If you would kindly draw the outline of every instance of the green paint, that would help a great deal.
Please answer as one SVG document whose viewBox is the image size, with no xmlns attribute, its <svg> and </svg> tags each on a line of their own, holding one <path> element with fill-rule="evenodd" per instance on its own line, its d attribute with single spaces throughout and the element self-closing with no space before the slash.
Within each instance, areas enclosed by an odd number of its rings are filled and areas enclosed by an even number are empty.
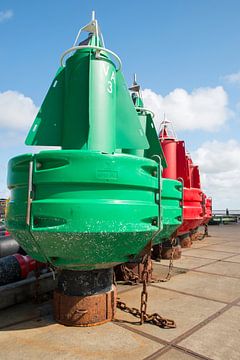
<svg viewBox="0 0 240 360">
<path fill-rule="evenodd" d="M 98 52 L 89 48 L 75 50 L 74 54 L 67 59 L 65 66 L 59 68 L 27 137 L 26 145 L 61 146 L 60 150 L 49 150 L 34 154 L 20 155 L 10 160 L 8 168 L 8 186 L 11 191 L 11 197 L 8 208 L 7 227 L 28 254 L 40 261 L 49 261 L 53 266 L 69 269 L 88 269 L 107 268 L 134 258 L 141 252 L 158 229 L 155 222 L 158 218 L 159 203 L 157 198 L 158 188 L 158 166 L 165 166 L 165 161 L 151 116 L 136 111 L 121 71 L 117 71 L 114 63 L 105 51 Z M 181 192 L 178 182 L 172 180 L 168 183 L 164 180 L 161 200 L 163 207 L 160 225 L 167 224 L 164 234 L 155 238 L 153 242 L 158 243 L 180 224 L 181 210 L 179 204 Z M 30 179 L 32 186 L 29 224 L 27 218 L 30 162 L 34 165 Z M 90 40 L 90 45 L 101 45 L 101 41 L 94 35 Z M 159 155 L 161 159 L 152 158 L 153 155 Z"/>
<path fill-rule="evenodd" d="M 159 235 L 158 240 L 160 242 L 168 240 L 171 236 L 177 229 L 182 223 L 182 207 L 183 187 L 181 182 L 175 180 L 169 179 L 162 179 L 161 194 L 161 206 L 162 226 L 162 230 Z M 133 93 L 133 98 L 135 105 L 138 109 L 138 115 L 141 123 L 145 131 L 150 147 L 143 151 L 145 157 L 154 158 L 154 155 L 158 155 L 160 157 L 162 166 L 163 168 L 167 167 L 166 161 L 156 130 L 151 113 L 145 110 L 144 111 L 144 106 L 140 91 L 138 91 Z"/>
<path fill-rule="evenodd" d="M 157 178 L 151 175 L 157 170 L 157 163 L 149 159 L 117 154 L 103 154 L 91 151 L 65 150 L 43 151 L 34 155 L 29 154 L 16 157 L 9 162 L 8 185 L 11 190 L 11 201 L 9 205 L 7 220 L 9 229 L 31 256 L 40 261 L 48 261 L 57 266 L 70 269 L 109 267 L 116 263 L 126 262 L 141 251 L 157 228 L 151 221 L 157 217 L 158 209 L 155 199 L 155 194 L 157 187 Z M 32 204 L 30 226 L 26 225 L 28 173 L 28 167 L 31 160 L 33 161 L 33 172 L 34 198 Z"/>
</svg>

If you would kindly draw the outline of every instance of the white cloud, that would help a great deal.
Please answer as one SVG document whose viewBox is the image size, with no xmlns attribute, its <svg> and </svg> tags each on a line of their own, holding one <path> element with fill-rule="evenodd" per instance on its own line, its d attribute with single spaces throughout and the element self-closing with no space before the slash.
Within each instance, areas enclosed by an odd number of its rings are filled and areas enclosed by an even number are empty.
<svg viewBox="0 0 240 360">
<path fill-rule="evenodd" d="M 15 131 L 9 131 L 1 130 L 1 127 L 0 129 L 1 138 L 0 145 L 0 152 L 2 151 L 1 149 L 8 149 L 23 145 L 26 137 L 27 132 Z"/>
<path fill-rule="evenodd" d="M 6 21 L 7 21 L 13 17 L 13 11 L 11 10 L 7 10 L 5 11 L 0 11 L 0 23 L 2 23 Z"/>
<path fill-rule="evenodd" d="M 230 83 L 235 84 L 240 84 L 240 72 L 236 72 L 236 73 L 229 74 L 223 77 L 224 79 L 225 80 Z"/>
<path fill-rule="evenodd" d="M 155 113 L 155 123 L 158 129 L 159 125 L 163 118 L 163 113 L 165 113 L 168 119 L 172 121 L 177 130 L 195 130 L 214 131 L 219 129 L 234 113 L 228 108 L 228 96 L 222 85 L 214 88 L 199 88 L 189 93 L 185 90 L 181 88 L 177 88 L 165 96 L 156 93 L 149 89 L 143 90 L 144 105 Z"/>
<path fill-rule="evenodd" d="M 12 131 L 26 131 L 31 125 L 37 113 L 38 109 L 35 105 L 31 98 L 27 97 L 20 93 L 16 91 L 9 91 L 4 92 L 0 93 L 0 129 Z"/>
<path fill-rule="evenodd" d="M 9 196 L 9 192 L 7 188 L 7 165 L 6 160 L 5 162 L 3 158 L 0 162 L 0 167 L 1 171 L 0 178 L 0 198 L 7 198 Z"/>
<path fill-rule="evenodd" d="M 240 143 L 232 139 L 225 142 L 220 142 L 215 140 L 205 143 L 192 154 L 194 162 L 199 165 L 201 176 L 202 187 L 205 189 L 207 194 L 213 196 L 213 209 L 223 209 L 227 208 L 234 209 L 239 209 L 240 205 L 240 189 L 239 185 L 240 173 Z"/>
</svg>

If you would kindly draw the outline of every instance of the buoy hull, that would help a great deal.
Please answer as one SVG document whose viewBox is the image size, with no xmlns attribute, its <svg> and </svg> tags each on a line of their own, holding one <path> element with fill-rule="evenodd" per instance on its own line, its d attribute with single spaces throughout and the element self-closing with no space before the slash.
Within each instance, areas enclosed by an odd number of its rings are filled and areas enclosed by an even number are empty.
<svg viewBox="0 0 240 360">
<path fill-rule="evenodd" d="M 107 268 L 128 261 L 141 252 L 158 228 L 157 220 L 159 212 L 159 206 L 156 199 L 156 193 L 158 189 L 157 170 L 157 163 L 153 160 L 122 154 L 103 154 L 98 152 L 75 150 L 61 150 L 57 151 L 45 151 L 35 155 L 27 154 L 12 159 L 9 164 L 8 185 L 11 190 L 11 200 L 8 207 L 7 225 L 11 233 L 30 256 L 41 262 L 48 262 L 61 269 L 84 270 Z M 32 198 L 28 200 L 29 176 L 29 164 L 33 162 L 31 180 L 33 189 Z M 29 209 L 29 224 L 26 222 Z M 160 238 L 154 238 L 155 243 L 159 242 Z"/>
</svg>

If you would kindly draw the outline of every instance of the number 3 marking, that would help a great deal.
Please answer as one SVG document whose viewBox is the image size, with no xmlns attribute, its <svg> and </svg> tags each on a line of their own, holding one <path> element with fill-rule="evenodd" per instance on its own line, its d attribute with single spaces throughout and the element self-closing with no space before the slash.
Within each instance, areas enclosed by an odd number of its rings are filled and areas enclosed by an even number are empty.
<svg viewBox="0 0 240 360">
<path fill-rule="evenodd" d="M 107 84 L 108 84 L 107 87 L 107 91 L 110 93 L 112 93 L 112 81 L 109 80 Z"/>
</svg>

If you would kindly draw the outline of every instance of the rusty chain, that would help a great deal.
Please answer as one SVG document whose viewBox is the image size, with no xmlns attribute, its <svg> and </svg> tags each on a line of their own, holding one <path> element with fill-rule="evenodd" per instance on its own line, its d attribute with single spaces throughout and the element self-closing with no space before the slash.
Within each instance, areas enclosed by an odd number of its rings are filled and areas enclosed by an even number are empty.
<svg viewBox="0 0 240 360">
<path fill-rule="evenodd" d="M 204 240 L 205 236 L 206 236 L 205 233 L 206 232 L 202 233 L 199 233 L 197 237 L 197 240 L 200 241 Z"/>
<path fill-rule="evenodd" d="M 163 282 L 166 282 L 170 280 L 172 276 L 172 273 L 174 264 L 173 259 L 174 261 L 174 255 L 176 250 L 175 249 L 174 245 L 176 245 L 176 239 L 177 238 L 173 237 L 171 239 L 171 257 L 169 261 L 169 264 L 168 273 L 165 279 L 163 279 Z"/>
<path fill-rule="evenodd" d="M 198 240 L 204 240 L 205 237 L 209 237 L 208 230 L 208 224 L 204 224 L 204 232 L 199 234 L 201 235 L 199 237 L 198 235 Z"/>
<path fill-rule="evenodd" d="M 122 283 L 126 284 L 127 285 L 137 285 L 140 281 L 138 274 L 135 273 L 124 264 L 121 265 L 121 270 L 123 274 L 123 277 L 124 279 Z"/>
<path fill-rule="evenodd" d="M 175 250 L 174 245 L 176 245 L 176 239 L 177 238 L 173 237 L 171 239 L 171 256 L 169 260 L 168 272 L 165 278 L 161 279 L 153 279 L 152 278 L 151 283 L 168 282 L 171 279 L 172 275 L 172 273 L 174 265 L 174 258 Z"/>
<path fill-rule="evenodd" d="M 143 281 L 143 279 L 125 264 L 121 264 L 121 269 L 123 276 L 123 280 L 117 282 L 126 285 L 136 285 Z M 153 283 L 166 282 L 170 280 L 172 276 L 172 273 L 174 265 L 173 261 L 174 259 L 175 248 L 174 247 L 176 242 L 176 238 L 172 236 L 171 241 L 171 258 L 169 259 L 168 272 L 165 278 L 161 279 L 157 279 L 151 278 L 150 272 L 153 272 L 149 268 L 147 269 L 148 273 L 148 282 Z M 151 260 L 151 256 L 150 258 L 149 255 L 147 261 Z M 143 264 L 143 259 L 141 263 Z M 142 275 L 143 277 L 143 272 Z"/>
<path fill-rule="evenodd" d="M 191 236 L 191 240 L 194 241 L 200 241 L 204 240 L 204 238 L 209 236 L 208 233 L 208 229 L 204 224 L 204 232 L 198 232 L 200 231 L 194 232 Z"/>
<path fill-rule="evenodd" d="M 157 326 L 163 328 L 176 328 L 176 324 L 174 320 L 168 319 L 163 317 L 157 313 L 149 314 L 145 313 L 144 320 L 145 323 L 149 323 Z M 117 307 L 121 310 L 132 315 L 141 320 L 141 314 L 140 310 L 134 307 L 128 307 L 125 302 L 118 300 L 117 303 Z"/>
<path fill-rule="evenodd" d="M 150 254 L 146 254 L 143 260 L 143 264 L 142 281 L 143 286 L 142 290 L 141 295 L 140 315 L 140 323 L 142 324 L 145 322 L 147 307 L 148 294 L 147 290 L 147 286 L 149 279 L 148 262 Z"/>
<path fill-rule="evenodd" d="M 144 255 L 143 259 L 143 263 L 142 282 L 143 286 L 141 294 L 140 310 L 134 307 L 128 307 L 124 301 L 117 300 L 117 308 L 130 314 L 140 319 L 140 324 L 149 323 L 158 326 L 162 328 L 176 328 L 175 320 L 168 319 L 163 317 L 157 313 L 149 314 L 147 312 L 147 305 L 148 297 L 147 286 L 149 279 L 149 275 L 148 262 L 151 257 L 151 245 L 150 250 Z M 172 258 L 173 260 L 173 253 Z"/>
</svg>

